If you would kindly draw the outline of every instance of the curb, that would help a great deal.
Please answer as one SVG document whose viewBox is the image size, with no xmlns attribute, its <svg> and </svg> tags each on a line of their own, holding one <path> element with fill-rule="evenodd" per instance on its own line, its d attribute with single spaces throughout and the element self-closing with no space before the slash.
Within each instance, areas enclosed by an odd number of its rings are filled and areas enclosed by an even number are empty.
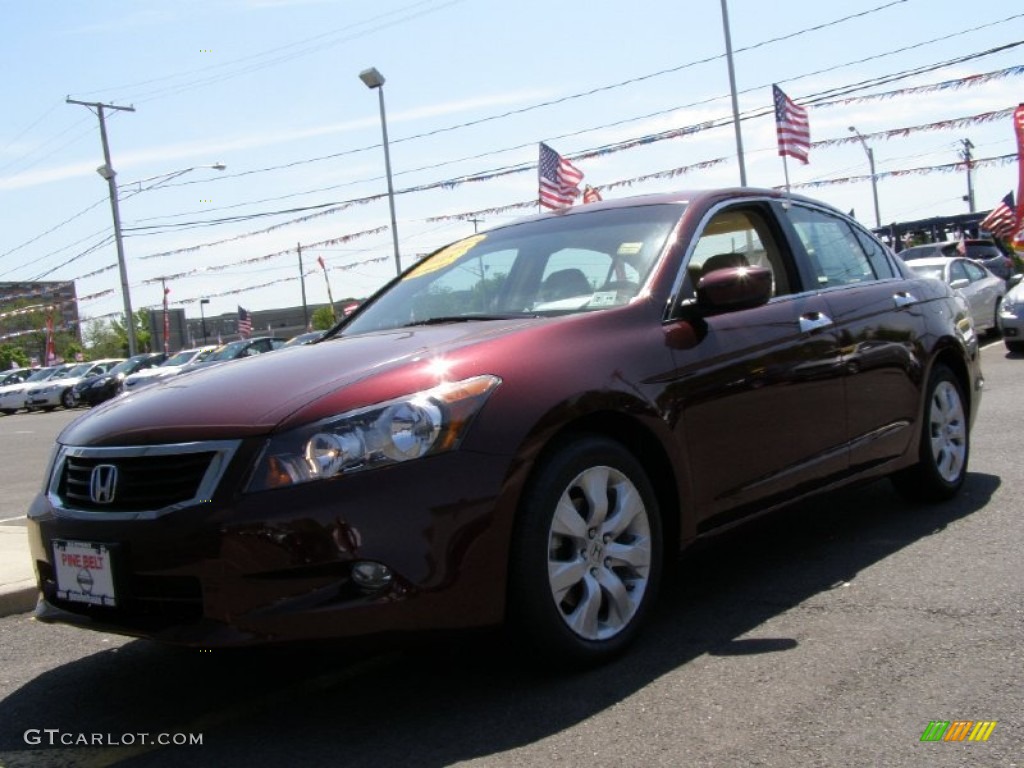
<svg viewBox="0 0 1024 768">
<path fill-rule="evenodd" d="M 16 614 L 31 612 L 35 608 L 39 595 L 37 587 L 33 580 L 5 586 L 0 593 L 0 618 Z"/>
</svg>

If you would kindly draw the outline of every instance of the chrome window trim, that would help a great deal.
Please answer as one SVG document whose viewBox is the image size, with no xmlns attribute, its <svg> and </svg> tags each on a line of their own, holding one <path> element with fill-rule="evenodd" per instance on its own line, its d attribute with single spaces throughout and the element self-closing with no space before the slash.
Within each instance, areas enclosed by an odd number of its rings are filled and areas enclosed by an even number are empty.
<svg viewBox="0 0 1024 768">
<path fill-rule="evenodd" d="M 76 519 L 117 521 L 155 519 L 211 498 L 241 444 L 241 440 L 220 440 L 156 445 L 99 447 L 60 446 L 50 472 L 47 491 L 48 502 L 58 516 Z M 189 499 L 156 509 L 126 512 L 112 512 L 82 509 L 66 506 L 57 494 L 67 457 L 99 459 L 110 459 L 167 456 L 214 452 L 209 465 L 200 482 L 195 495 Z"/>
</svg>

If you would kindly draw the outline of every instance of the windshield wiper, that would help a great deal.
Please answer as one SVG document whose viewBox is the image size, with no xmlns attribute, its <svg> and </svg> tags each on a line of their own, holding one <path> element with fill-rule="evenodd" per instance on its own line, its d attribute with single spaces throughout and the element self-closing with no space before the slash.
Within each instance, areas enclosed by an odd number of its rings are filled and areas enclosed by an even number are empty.
<svg viewBox="0 0 1024 768">
<path fill-rule="evenodd" d="M 478 321 L 487 321 L 504 320 L 537 317 L 535 314 L 516 313 L 514 314 L 497 314 L 493 315 L 483 314 L 444 316 L 432 317 L 417 321 L 413 321 L 402 325 L 403 328 L 408 327 L 421 326 Z"/>
</svg>

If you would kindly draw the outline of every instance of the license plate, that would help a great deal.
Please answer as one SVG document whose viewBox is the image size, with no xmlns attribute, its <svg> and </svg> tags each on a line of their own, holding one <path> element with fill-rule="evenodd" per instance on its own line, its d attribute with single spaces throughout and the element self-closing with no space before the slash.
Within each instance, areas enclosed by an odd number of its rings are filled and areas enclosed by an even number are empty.
<svg viewBox="0 0 1024 768">
<path fill-rule="evenodd" d="M 53 541 L 58 599 L 108 606 L 116 606 L 116 599 L 110 553 L 108 545 L 75 541 Z"/>
</svg>

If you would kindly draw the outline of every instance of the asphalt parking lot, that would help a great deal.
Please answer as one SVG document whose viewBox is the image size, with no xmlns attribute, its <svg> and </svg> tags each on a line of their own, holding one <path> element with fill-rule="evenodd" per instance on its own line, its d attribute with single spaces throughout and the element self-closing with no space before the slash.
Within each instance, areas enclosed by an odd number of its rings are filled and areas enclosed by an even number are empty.
<svg viewBox="0 0 1024 768">
<path fill-rule="evenodd" d="M 236 653 L 185 652 L 110 635 L 37 624 L 25 615 L 0 618 L 0 765 L 209 765 L 494 766 L 1010 766 L 1021 765 L 1024 741 L 1020 638 L 1024 635 L 1024 502 L 1020 450 L 1024 358 L 1009 356 L 998 342 L 983 352 L 987 391 L 973 436 L 971 471 L 963 493 L 955 501 L 930 507 L 909 507 L 883 482 L 822 498 L 759 521 L 694 553 L 669 575 L 653 624 L 628 656 L 606 667 L 569 677 L 543 674 L 491 637 L 437 638 L 413 651 L 393 646 L 355 649 L 343 646 Z M 48 439 L 72 414 L 58 413 L 0 418 L 1 525 L 22 525 L 23 496 L 40 486 Z M 921 742 L 933 721 L 996 722 L 987 742 Z M 202 745 L 157 745 L 122 739 L 125 734 L 202 734 Z M 84 734 L 121 738 L 120 743 L 88 746 L 60 739 Z M 56 733 L 57 744 L 33 743 L 27 732 Z"/>
</svg>

